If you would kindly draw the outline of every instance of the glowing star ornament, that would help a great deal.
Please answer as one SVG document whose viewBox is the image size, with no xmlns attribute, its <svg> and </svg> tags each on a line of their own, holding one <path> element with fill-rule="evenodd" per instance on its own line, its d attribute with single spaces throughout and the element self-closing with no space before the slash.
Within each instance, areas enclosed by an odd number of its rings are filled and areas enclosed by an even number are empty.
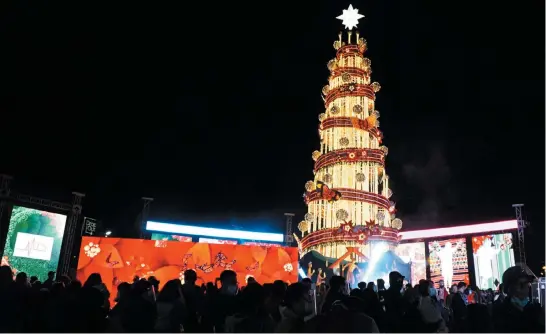
<svg viewBox="0 0 546 334">
<path fill-rule="evenodd" d="M 342 15 L 341 15 L 336 18 L 342 20 L 342 24 L 344 25 L 346 29 L 351 30 L 354 28 L 356 28 L 358 24 L 358 20 L 364 17 L 365 16 L 358 13 L 358 9 L 353 8 L 350 4 L 348 9 L 343 11 Z"/>
</svg>

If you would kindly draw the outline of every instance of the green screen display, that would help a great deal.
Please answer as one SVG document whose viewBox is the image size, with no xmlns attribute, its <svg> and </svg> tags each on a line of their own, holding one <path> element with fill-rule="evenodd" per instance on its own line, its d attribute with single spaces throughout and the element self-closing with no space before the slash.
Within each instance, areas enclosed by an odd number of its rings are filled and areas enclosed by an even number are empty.
<svg viewBox="0 0 546 334">
<path fill-rule="evenodd" d="M 56 271 L 58 264 L 67 216 L 49 212 L 18 206 L 14 206 L 13 208 L 2 259 L 2 265 L 9 265 L 15 273 L 24 272 L 29 276 L 37 276 L 40 281 L 46 281 L 48 271 Z"/>
</svg>

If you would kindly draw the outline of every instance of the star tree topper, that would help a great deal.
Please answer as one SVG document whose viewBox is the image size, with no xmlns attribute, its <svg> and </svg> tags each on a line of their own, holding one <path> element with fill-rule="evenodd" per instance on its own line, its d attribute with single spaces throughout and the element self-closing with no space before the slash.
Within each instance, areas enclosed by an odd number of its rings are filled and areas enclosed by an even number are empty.
<svg viewBox="0 0 546 334">
<path fill-rule="evenodd" d="M 346 29 L 352 30 L 352 29 L 357 27 L 358 23 L 358 20 L 364 17 L 365 16 L 358 13 L 358 9 L 353 8 L 350 4 L 348 9 L 343 11 L 342 15 L 341 15 L 336 18 L 342 20 L 342 24 L 344 25 Z"/>
</svg>

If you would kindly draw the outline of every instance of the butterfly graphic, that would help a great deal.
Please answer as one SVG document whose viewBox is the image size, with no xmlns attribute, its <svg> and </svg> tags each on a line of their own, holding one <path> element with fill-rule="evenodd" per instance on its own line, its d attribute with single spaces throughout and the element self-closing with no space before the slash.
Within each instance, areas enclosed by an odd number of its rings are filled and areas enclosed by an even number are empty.
<svg viewBox="0 0 546 334">
<path fill-rule="evenodd" d="M 113 267 L 121 262 L 117 261 L 110 261 L 112 254 L 113 253 L 109 253 L 109 254 L 106 258 L 106 260 L 105 260 L 109 268 L 113 268 Z"/>
<path fill-rule="evenodd" d="M 259 268 L 259 262 L 256 262 L 250 266 L 248 266 L 247 265 L 246 270 L 252 272 Z"/>
<path fill-rule="evenodd" d="M 317 183 L 316 187 L 318 190 L 321 197 L 322 198 L 328 200 L 329 202 L 333 202 L 339 200 L 342 196 L 341 192 L 334 190 L 330 189 L 325 183 L 321 181 L 317 181 Z"/>
<path fill-rule="evenodd" d="M 215 258 L 214 265 L 215 266 L 219 266 L 226 269 L 226 270 L 231 269 L 232 265 L 236 263 L 236 260 L 233 260 L 229 262 L 225 261 L 227 260 L 227 257 L 222 252 L 218 252 Z"/>
<path fill-rule="evenodd" d="M 213 271 L 214 270 L 214 266 L 206 263 L 202 264 L 204 265 L 195 265 L 195 268 L 202 271 L 206 273 L 209 273 Z"/>
</svg>

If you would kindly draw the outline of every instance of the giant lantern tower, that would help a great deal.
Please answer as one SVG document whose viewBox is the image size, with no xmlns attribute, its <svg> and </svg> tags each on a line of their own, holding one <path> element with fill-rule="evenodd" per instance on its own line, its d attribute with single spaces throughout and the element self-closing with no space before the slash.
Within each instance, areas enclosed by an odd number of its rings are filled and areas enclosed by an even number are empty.
<svg viewBox="0 0 546 334">
<path fill-rule="evenodd" d="M 327 66 L 330 71 L 329 83 L 322 90 L 325 107 L 325 111 L 319 115 L 320 149 L 313 152 L 312 157 L 314 161 L 314 180 L 305 183 L 306 192 L 304 196 L 309 211 L 298 226 L 303 235 L 299 243 L 302 256 L 313 249 L 326 257 L 339 259 L 329 267 L 334 269 L 341 261 L 362 262 L 370 261 L 374 254 L 393 248 L 399 241 L 398 233 L 402 226 L 402 221 L 394 216 L 396 204 L 390 200 L 392 192 L 389 186 L 389 178 L 385 168 L 385 158 L 388 153 L 387 147 L 382 144 L 383 135 L 379 128 L 379 113 L 376 109 L 376 94 L 380 89 L 379 83 L 371 81 L 371 61 L 364 55 L 367 49 L 367 42 L 354 29 L 363 15 L 358 14 L 358 10 L 351 6 L 337 18 L 343 20 L 346 30 L 339 34 L 339 39 L 334 42 L 336 57 L 328 62 Z"/>
</svg>

